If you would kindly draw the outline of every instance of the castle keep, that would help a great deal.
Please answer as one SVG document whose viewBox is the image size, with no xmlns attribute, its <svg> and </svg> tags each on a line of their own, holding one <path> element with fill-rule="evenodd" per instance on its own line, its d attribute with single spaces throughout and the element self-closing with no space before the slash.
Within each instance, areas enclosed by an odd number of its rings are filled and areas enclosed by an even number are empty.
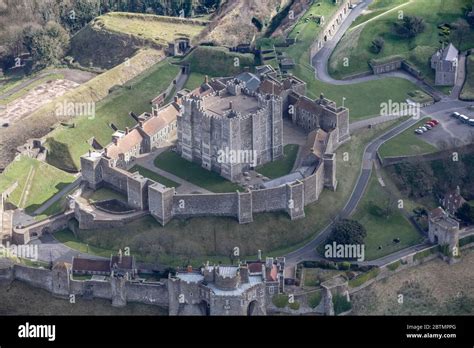
<svg viewBox="0 0 474 348">
<path fill-rule="evenodd" d="M 210 83 L 207 79 L 203 85 L 184 98 L 182 111 L 178 118 L 178 151 L 183 158 L 201 164 L 203 168 L 217 172 L 229 180 L 236 181 L 244 171 L 280 158 L 283 154 L 283 135 L 282 102 L 278 96 L 260 94 L 248 89 L 245 82 L 237 78 L 233 79 L 214 80 Z M 224 152 L 228 154 L 250 154 L 245 158 L 219 158 Z"/>
<path fill-rule="evenodd" d="M 275 71 L 270 66 L 258 67 L 255 74 L 246 72 L 232 78 L 206 79 L 202 85 L 193 91 L 180 91 L 172 103 L 160 108 L 155 106 L 152 114 L 146 113 L 136 118 L 137 126 L 123 131 L 117 130 L 113 136 L 113 142 L 102 151 L 91 152 L 81 157 L 82 178 L 88 188 L 95 190 L 105 185 L 124 194 L 128 197 L 128 206 L 138 213 L 150 214 L 163 226 L 175 217 L 218 216 L 234 217 L 241 223 L 251 223 L 255 213 L 284 211 L 293 219 L 304 218 L 305 206 L 318 200 L 323 188 L 337 190 L 335 150 L 349 138 L 349 110 L 322 96 L 314 101 L 305 96 L 306 84 L 296 77 L 278 78 Z M 283 153 L 284 118 L 307 133 L 307 144 L 300 150 L 298 168 L 290 174 L 247 189 L 243 192 L 192 194 L 177 193 L 174 187 L 167 187 L 137 173 L 127 172 L 138 155 L 148 153 L 177 134 L 177 150 L 183 158 L 199 163 L 204 168 L 217 172 L 228 180 L 237 181 L 245 171 L 265 163 L 279 159 Z M 92 214 L 76 201 L 76 215 L 82 229 L 99 223 L 99 217 Z M 221 152 L 244 152 L 252 154 L 247 161 L 220 160 Z"/>
</svg>

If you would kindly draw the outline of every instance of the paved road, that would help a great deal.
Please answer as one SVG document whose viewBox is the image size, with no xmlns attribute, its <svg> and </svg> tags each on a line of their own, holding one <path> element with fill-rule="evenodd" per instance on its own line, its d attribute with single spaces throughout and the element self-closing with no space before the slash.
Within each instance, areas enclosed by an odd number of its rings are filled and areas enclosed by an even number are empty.
<svg viewBox="0 0 474 348">
<path fill-rule="evenodd" d="M 333 52 L 337 45 L 354 21 L 374 0 L 364 0 L 354 9 L 351 12 L 346 18 L 335 35 L 330 41 L 326 42 L 324 46 L 312 59 L 311 63 L 315 70 L 315 77 L 320 81 L 334 85 L 350 85 L 370 81 L 383 79 L 389 77 L 401 78 L 409 81 L 421 88 L 427 91 L 438 99 L 444 99 L 448 97 L 444 95 L 430 86 L 414 77 L 406 72 L 401 70 L 377 75 L 372 75 L 343 80 L 338 80 L 331 77 L 328 71 L 328 63 Z"/>
<path fill-rule="evenodd" d="M 378 148 L 387 141 L 403 132 L 417 123 L 420 120 L 411 118 L 372 140 L 365 148 L 360 173 L 355 186 L 346 204 L 333 221 L 326 226 L 314 239 L 299 249 L 286 255 L 286 263 L 290 267 L 304 260 L 317 260 L 322 258 L 315 251 L 320 244 L 325 242 L 331 232 L 335 220 L 351 217 L 363 196 L 372 173 L 372 169 Z M 328 41 L 325 45 L 311 60 L 316 72 L 315 78 L 334 85 L 348 85 L 362 82 L 390 77 L 398 77 L 406 79 L 428 90 L 439 98 L 441 102 L 422 108 L 421 117 L 450 112 L 467 106 L 471 103 L 459 101 L 452 97 L 443 95 L 407 73 L 401 72 L 396 72 L 380 75 L 375 75 L 346 80 L 335 80 L 329 75 L 327 66 L 331 55 L 337 44 L 355 19 L 364 11 L 373 0 L 364 0 L 348 16 L 332 40 Z M 372 261 L 372 264 L 380 265 L 427 246 L 425 245 L 417 245 L 392 254 L 377 260 Z M 388 120 L 393 119 L 393 116 L 381 116 L 374 120 L 363 120 L 351 125 L 351 131 Z"/>
</svg>

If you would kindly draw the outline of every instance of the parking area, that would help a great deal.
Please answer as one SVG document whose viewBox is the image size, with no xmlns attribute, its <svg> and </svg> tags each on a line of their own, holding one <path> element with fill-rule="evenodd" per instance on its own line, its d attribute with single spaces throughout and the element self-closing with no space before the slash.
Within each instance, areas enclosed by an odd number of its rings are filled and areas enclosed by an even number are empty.
<svg viewBox="0 0 474 348">
<path fill-rule="evenodd" d="M 441 149 L 443 149 L 470 144 L 474 142 L 474 126 L 464 123 L 460 120 L 451 116 L 454 111 L 445 111 L 437 113 L 428 116 L 432 119 L 439 121 L 439 125 L 434 127 L 430 130 L 421 134 L 417 135 L 425 141 Z M 474 119 L 474 111 L 466 108 L 461 108 L 455 111 L 461 114 L 465 115 L 471 119 Z"/>
</svg>

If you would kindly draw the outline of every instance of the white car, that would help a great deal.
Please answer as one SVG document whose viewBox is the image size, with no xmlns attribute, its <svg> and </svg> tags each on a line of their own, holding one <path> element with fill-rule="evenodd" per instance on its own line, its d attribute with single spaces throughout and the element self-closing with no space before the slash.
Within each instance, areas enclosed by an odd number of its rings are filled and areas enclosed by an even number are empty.
<svg viewBox="0 0 474 348">
<path fill-rule="evenodd" d="M 418 128 L 418 129 L 415 130 L 415 133 L 419 134 L 423 134 L 424 133 L 423 130 L 422 130 Z"/>
<path fill-rule="evenodd" d="M 433 128 L 430 124 L 426 124 L 423 126 L 429 130 L 431 130 Z"/>
<path fill-rule="evenodd" d="M 421 130 L 423 130 L 423 132 L 427 132 L 428 130 L 429 129 L 424 126 L 420 127 Z"/>
</svg>

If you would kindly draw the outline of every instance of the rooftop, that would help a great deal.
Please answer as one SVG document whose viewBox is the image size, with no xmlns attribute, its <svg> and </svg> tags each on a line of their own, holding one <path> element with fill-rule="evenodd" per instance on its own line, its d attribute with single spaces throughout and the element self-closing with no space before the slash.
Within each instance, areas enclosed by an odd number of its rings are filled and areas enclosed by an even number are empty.
<svg viewBox="0 0 474 348">
<path fill-rule="evenodd" d="M 236 95 L 237 96 L 227 93 L 221 96 L 210 96 L 204 99 L 203 106 L 204 110 L 208 113 L 212 115 L 219 116 L 223 116 L 225 112 L 229 112 L 232 105 L 232 110 L 239 113 L 244 116 L 250 114 L 257 112 L 259 108 L 257 98 L 245 95 L 246 94 Z"/>
</svg>

